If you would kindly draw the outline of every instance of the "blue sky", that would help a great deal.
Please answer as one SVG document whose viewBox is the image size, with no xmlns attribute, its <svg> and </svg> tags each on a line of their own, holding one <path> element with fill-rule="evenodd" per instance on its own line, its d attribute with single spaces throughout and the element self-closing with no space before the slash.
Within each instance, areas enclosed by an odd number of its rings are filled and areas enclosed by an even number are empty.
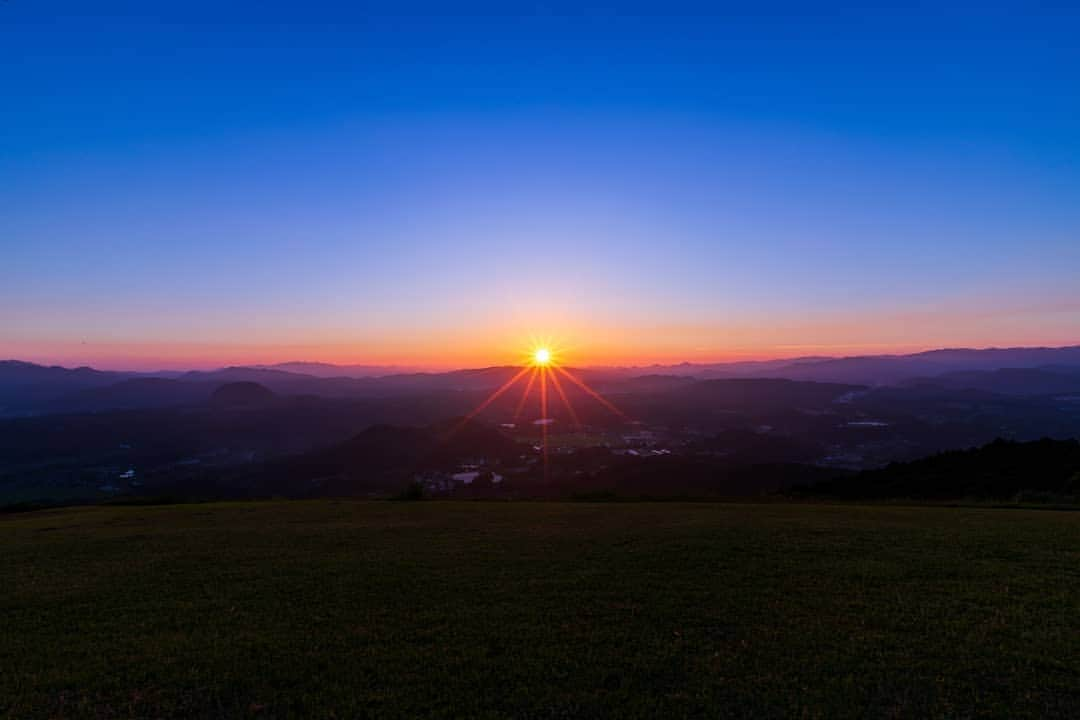
<svg viewBox="0 0 1080 720">
<path fill-rule="evenodd" d="M 630 4 L 582 9 L 580 5 L 454 5 L 333 3 L 184 3 L 167 10 L 149 4 L 6 1 L 0 7 L 0 355 L 108 365 L 197 364 L 299 358 L 446 365 L 500 361 L 531 333 L 560 336 L 585 359 L 626 362 L 911 349 L 944 345 L 1062 344 L 1080 341 L 1080 15 L 1064 5 L 982 5 L 883 10 L 821 4 L 718 5 Z"/>
</svg>

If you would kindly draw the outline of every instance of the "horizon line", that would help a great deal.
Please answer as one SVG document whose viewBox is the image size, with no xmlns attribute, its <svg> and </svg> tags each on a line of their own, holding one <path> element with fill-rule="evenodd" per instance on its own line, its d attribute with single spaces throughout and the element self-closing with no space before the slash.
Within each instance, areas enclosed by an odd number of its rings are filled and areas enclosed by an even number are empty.
<svg viewBox="0 0 1080 720">
<path fill-rule="evenodd" d="M 454 372 L 479 371 L 508 367 L 520 367 L 518 363 L 501 363 L 453 366 L 418 363 L 390 362 L 335 362 L 309 359 L 274 362 L 230 363 L 203 365 L 197 362 L 189 366 L 178 365 L 174 368 L 136 369 L 107 362 L 98 364 L 88 363 L 66 363 L 62 360 L 53 361 L 36 359 L 28 360 L 14 357 L 0 359 L 0 363 L 16 363 L 69 370 L 87 369 L 104 372 L 129 373 L 144 375 L 188 373 L 193 372 L 216 372 L 232 369 L 255 369 L 287 371 L 281 368 L 291 365 L 310 365 L 345 369 L 364 367 L 389 370 L 382 374 L 374 374 L 369 377 L 381 377 L 404 374 L 438 374 Z M 1061 345 L 932 346 L 908 352 L 895 352 L 840 354 L 803 354 L 718 360 L 682 360 L 641 362 L 574 363 L 574 367 L 585 369 L 627 370 L 685 366 L 698 367 L 795 362 L 802 360 L 835 360 L 869 358 L 903 358 L 938 352 L 975 352 L 1057 350 L 1080 349 L 1080 341 Z"/>
</svg>

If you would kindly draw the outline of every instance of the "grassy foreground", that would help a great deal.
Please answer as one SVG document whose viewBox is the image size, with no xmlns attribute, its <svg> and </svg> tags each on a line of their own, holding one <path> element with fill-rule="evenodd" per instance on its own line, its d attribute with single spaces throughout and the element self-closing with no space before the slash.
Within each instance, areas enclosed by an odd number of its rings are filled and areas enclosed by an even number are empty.
<svg viewBox="0 0 1080 720">
<path fill-rule="evenodd" d="M 383 503 L 319 501 L 125 508 L 81 508 L 0 517 L 0 715 L 11 717 L 593 717 L 1075 717 L 1080 710 L 1080 513 L 984 509 L 693 504 Z"/>
</svg>

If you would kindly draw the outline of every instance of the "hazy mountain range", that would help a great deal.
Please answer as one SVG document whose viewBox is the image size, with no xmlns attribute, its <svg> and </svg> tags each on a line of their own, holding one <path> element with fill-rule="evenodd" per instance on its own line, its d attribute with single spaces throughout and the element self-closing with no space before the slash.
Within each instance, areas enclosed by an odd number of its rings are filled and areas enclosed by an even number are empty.
<svg viewBox="0 0 1080 720">
<path fill-rule="evenodd" d="M 440 372 L 394 372 L 398 367 L 297 362 L 266 366 L 236 367 L 181 373 L 146 373 L 102 371 L 87 367 L 67 368 L 10 360 L 0 362 L 0 416 L 196 404 L 206 403 L 217 388 L 227 382 L 256 382 L 281 395 L 308 395 L 336 398 L 377 398 L 436 392 L 479 391 L 498 387 L 519 370 L 508 366 Z M 1015 395 L 1030 395 L 1080 392 L 1080 345 L 1059 348 L 943 349 L 913 354 L 840 357 L 809 357 L 779 360 L 724 363 L 581 368 L 572 371 L 602 392 L 646 391 L 651 388 L 667 390 L 689 380 L 737 378 L 765 378 L 865 385 L 933 385 Z"/>
<path fill-rule="evenodd" d="M 422 368 L 402 365 L 374 365 L 356 364 L 340 365 L 318 362 L 295 361 L 268 365 L 257 365 L 256 368 L 275 370 L 326 378 L 333 377 L 375 377 L 398 374 L 403 374 L 420 372 Z"/>
</svg>

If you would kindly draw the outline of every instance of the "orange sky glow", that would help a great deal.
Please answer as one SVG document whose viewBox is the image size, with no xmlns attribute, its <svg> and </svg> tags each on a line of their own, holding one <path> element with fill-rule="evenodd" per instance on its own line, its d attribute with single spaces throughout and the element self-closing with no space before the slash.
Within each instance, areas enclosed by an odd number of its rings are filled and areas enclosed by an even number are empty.
<svg viewBox="0 0 1080 720">
<path fill-rule="evenodd" d="M 1045 307 L 1009 312 L 933 308 L 863 317 L 856 313 L 798 321 L 706 323 L 684 323 L 588 326 L 565 323 L 559 329 L 539 331 L 508 325 L 485 328 L 442 328 L 372 333 L 344 329 L 336 333 L 310 333 L 288 342 L 237 331 L 232 338 L 218 335 L 202 340 L 109 337 L 60 342 L 47 338 L 0 339 L 0 356 L 65 366 L 86 365 L 109 369 L 170 370 L 301 361 L 394 366 L 411 369 L 435 370 L 520 364 L 541 337 L 558 349 L 560 361 L 569 366 L 632 365 L 721 362 L 809 356 L 907 353 L 942 347 L 1060 346 L 1080 343 L 1076 308 L 1066 305 L 1048 314 Z M 1039 322 L 1031 317 L 1037 310 Z"/>
</svg>

